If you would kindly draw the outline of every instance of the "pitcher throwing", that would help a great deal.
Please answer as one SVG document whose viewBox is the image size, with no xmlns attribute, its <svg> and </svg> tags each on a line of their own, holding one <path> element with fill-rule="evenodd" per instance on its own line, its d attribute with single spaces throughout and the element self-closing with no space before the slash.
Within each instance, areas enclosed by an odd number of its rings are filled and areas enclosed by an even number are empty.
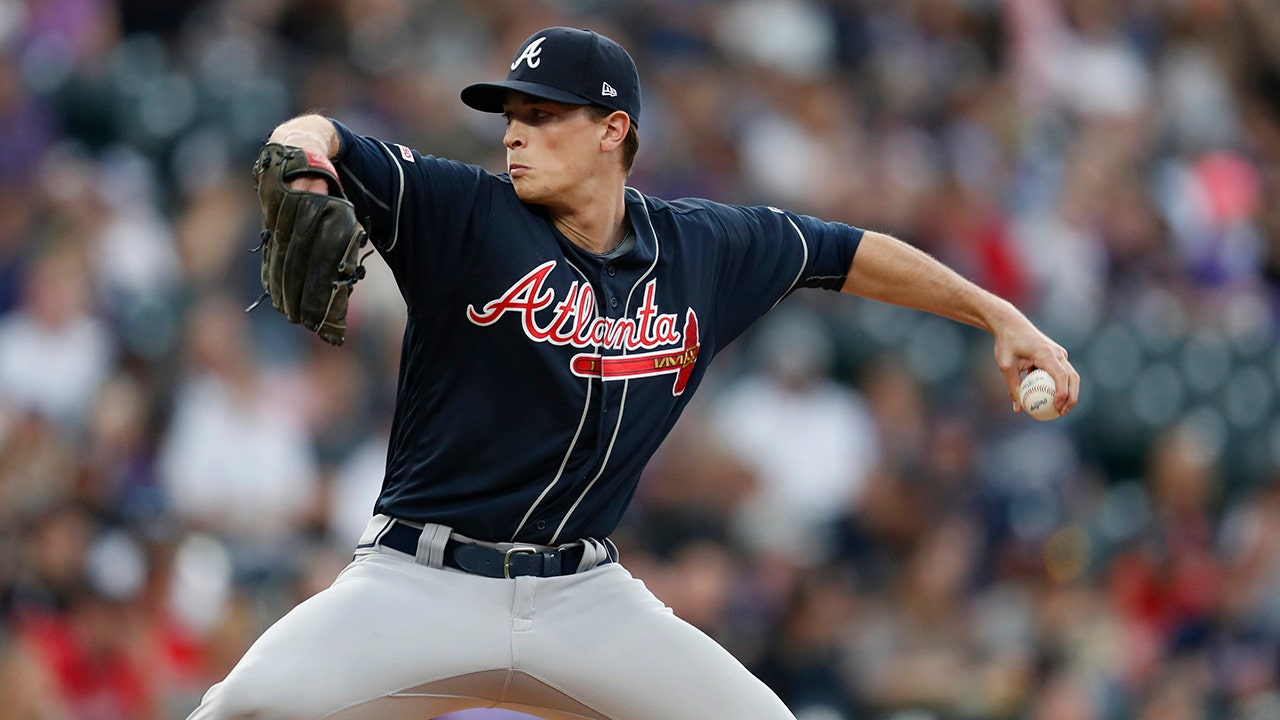
<svg viewBox="0 0 1280 720">
<path fill-rule="evenodd" d="M 660 200 L 625 185 L 638 145 L 641 99 L 638 73 L 629 53 L 610 39 L 586 30 L 550 27 L 529 37 L 514 55 L 505 81 L 467 86 L 461 100 L 475 109 L 506 115 L 507 173 L 499 174 L 352 133 L 338 121 L 310 114 L 276 127 L 255 169 L 264 210 L 264 287 L 279 310 L 331 343 L 341 343 L 363 232 L 391 268 L 409 310 L 384 485 L 354 559 L 330 587 L 301 604 L 265 632 L 191 716 L 194 720 L 423 720 L 470 707 L 503 707 L 554 720 L 780 720 L 794 717 L 775 694 L 711 639 L 677 617 L 629 574 L 609 538 L 635 492 L 642 469 L 674 424 L 718 352 L 774 306 L 800 287 L 833 290 L 932 312 L 991 332 L 996 360 L 1017 410 L 1018 373 L 1039 366 L 1054 376 L 1060 413 L 1076 404 L 1080 382 L 1064 351 L 1014 308 L 926 255 L 888 236 L 769 207 L 736 207 L 701 199 Z"/>
</svg>

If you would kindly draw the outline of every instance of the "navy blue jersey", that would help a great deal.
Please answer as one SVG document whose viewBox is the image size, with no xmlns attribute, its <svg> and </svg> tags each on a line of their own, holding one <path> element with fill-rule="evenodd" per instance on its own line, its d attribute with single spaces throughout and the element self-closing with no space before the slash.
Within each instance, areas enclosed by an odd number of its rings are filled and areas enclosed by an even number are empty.
<svg viewBox="0 0 1280 720">
<path fill-rule="evenodd" d="M 789 293 L 798 287 L 841 288 L 862 235 L 859 229 L 767 207 L 736 207 L 703 200 L 662 201 L 627 188 L 626 207 L 635 242 L 623 251 L 598 256 L 565 239 L 542 208 L 520 202 L 507 176 L 356 135 L 336 122 L 341 142 L 335 166 L 378 251 L 389 264 L 408 309 L 386 475 L 376 511 L 402 519 L 443 524 L 475 539 L 553 544 L 611 533 L 632 497 L 643 468 L 676 421 L 716 353 Z"/>
</svg>

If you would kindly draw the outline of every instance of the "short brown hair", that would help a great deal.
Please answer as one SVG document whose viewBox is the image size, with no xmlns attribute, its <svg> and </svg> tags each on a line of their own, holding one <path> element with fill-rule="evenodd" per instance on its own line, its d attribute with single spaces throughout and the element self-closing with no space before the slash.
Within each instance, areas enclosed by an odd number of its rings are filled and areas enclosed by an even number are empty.
<svg viewBox="0 0 1280 720">
<path fill-rule="evenodd" d="M 639 148 L 638 132 L 633 118 L 626 137 L 624 139 L 622 148 L 623 152 L 623 165 L 625 173 L 630 174 Z M 598 121 L 603 120 L 616 111 L 612 109 L 599 105 L 592 104 L 587 107 L 593 118 Z"/>
</svg>

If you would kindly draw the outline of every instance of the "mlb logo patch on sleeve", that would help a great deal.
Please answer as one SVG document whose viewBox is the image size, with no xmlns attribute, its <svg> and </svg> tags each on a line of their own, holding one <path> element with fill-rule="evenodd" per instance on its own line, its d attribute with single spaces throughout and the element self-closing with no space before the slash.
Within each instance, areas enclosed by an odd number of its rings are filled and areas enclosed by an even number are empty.
<svg viewBox="0 0 1280 720">
<path fill-rule="evenodd" d="M 399 149 L 401 157 L 408 162 L 415 162 L 412 151 L 407 147 L 397 143 L 395 146 Z"/>
</svg>

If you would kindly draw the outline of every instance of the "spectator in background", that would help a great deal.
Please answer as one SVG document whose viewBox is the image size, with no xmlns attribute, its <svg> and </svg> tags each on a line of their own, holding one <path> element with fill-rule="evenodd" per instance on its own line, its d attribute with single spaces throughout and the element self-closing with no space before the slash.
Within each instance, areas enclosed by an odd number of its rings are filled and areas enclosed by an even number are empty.
<svg viewBox="0 0 1280 720">
<path fill-rule="evenodd" d="M 29 520 L 31 513 L 39 513 L 75 498 L 77 489 L 76 445 L 62 434 L 57 426 L 41 416 L 29 414 L 8 421 L 0 419 L 0 433 L 4 437 L 0 444 L 0 525 L 15 531 Z"/>
<path fill-rule="evenodd" d="M 114 361 L 114 339 L 108 327 L 96 317 L 91 302 L 92 276 L 88 270 L 84 247 L 76 242 L 55 240 L 39 251 L 25 280 L 22 307 L 0 319 L 0 401 L 10 412 L 33 413 L 49 419 L 71 439 L 78 439 L 84 428 L 85 418 L 92 399 L 107 376 Z"/>
<path fill-rule="evenodd" d="M 1145 697 L 1167 695 L 1175 689 L 1165 686 L 1167 674 L 1183 664 L 1182 659 L 1193 648 L 1202 647 L 1215 609 L 1221 606 L 1226 579 L 1221 561 L 1215 556 L 1213 527 L 1218 521 L 1220 482 L 1218 456 L 1210 438 L 1192 421 L 1184 421 L 1165 430 L 1151 448 L 1146 477 L 1152 502 L 1152 514 L 1133 545 L 1114 558 L 1109 569 L 1110 593 L 1124 631 L 1120 648 L 1126 659 L 1123 681 L 1139 706 Z"/>
<path fill-rule="evenodd" d="M 93 528 L 92 516 L 80 506 L 65 501 L 59 504 L 28 511 L 16 546 L 19 558 L 8 588 L 9 612 L 20 618 L 57 616 L 69 606 L 82 581 Z"/>
<path fill-rule="evenodd" d="M 849 670 L 845 649 L 852 628 L 862 621 L 858 606 L 861 598 L 847 575 L 831 567 L 806 570 L 798 579 L 777 623 L 778 628 L 755 670 L 768 685 L 776 690 L 797 713 L 797 717 L 854 717 L 865 708 L 856 686 L 846 682 L 845 677 Z"/>
<path fill-rule="evenodd" d="M 274 400 L 271 392 L 278 387 L 254 361 L 243 309 L 222 296 L 204 298 L 191 313 L 184 351 L 187 374 L 174 399 L 172 420 L 161 442 L 158 471 L 172 514 L 192 527 L 207 529 L 230 543 L 237 566 L 244 571 L 272 573 L 287 567 L 303 528 L 312 524 L 317 507 L 317 468 L 313 449 L 296 410 Z"/>
<path fill-rule="evenodd" d="M 974 607 L 964 596 L 977 566 L 979 541 L 975 528 L 963 518 L 955 518 L 926 530 L 900 576 L 878 602 L 869 605 L 851 630 L 853 638 L 849 646 L 853 663 L 851 677 L 861 695 L 872 708 L 927 707 L 949 714 L 973 707 L 981 715 L 998 716 L 1005 708 L 999 707 L 979 679 L 983 673 L 995 671 L 996 658 L 983 662 L 981 627 L 973 616 Z"/>
<path fill-rule="evenodd" d="M 808 310 L 782 306 L 765 318 L 758 340 L 759 369 L 725 388 L 713 402 L 712 421 L 719 442 L 751 469 L 759 483 L 757 494 L 742 506 L 737 523 L 740 540 L 752 548 L 816 560 L 826 553 L 806 549 L 827 547 L 828 539 L 819 535 L 843 510 L 856 504 L 868 477 L 880 459 L 879 437 L 863 398 L 853 390 L 830 379 L 835 353 L 826 328 Z"/>
<path fill-rule="evenodd" d="M 158 688 L 150 681 L 152 668 L 147 667 L 141 655 L 146 645 L 139 632 L 155 618 L 144 614 L 139 601 L 146 571 L 140 548 L 122 534 L 104 535 L 87 547 L 85 567 L 76 578 L 63 611 L 30 617 L 23 627 L 22 640 L 53 674 L 57 696 L 66 704 L 74 717 L 98 720 L 163 720 L 158 703 Z"/>
<path fill-rule="evenodd" d="M 104 512 L 121 511 L 139 518 L 159 511 L 158 489 L 155 483 L 153 423 L 152 418 L 153 392 L 136 376 L 121 371 L 106 380 L 94 400 L 87 422 L 87 430 L 79 458 L 79 495 L 82 500 Z"/>
<path fill-rule="evenodd" d="M 1221 529 L 1221 555 L 1227 570 L 1227 584 L 1222 593 L 1221 622 L 1238 631 L 1253 634 L 1265 642 L 1280 640 L 1280 604 L 1275 601 L 1280 595 L 1280 472 L 1264 486 L 1242 497 L 1226 509 Z M 1280 657 L 1270 654 L 1264 661 L 1272 665 L 1267 675 L 1274 678 L 1280 669 L 1273 666 L 1280 661 Z"/>
</svg>

